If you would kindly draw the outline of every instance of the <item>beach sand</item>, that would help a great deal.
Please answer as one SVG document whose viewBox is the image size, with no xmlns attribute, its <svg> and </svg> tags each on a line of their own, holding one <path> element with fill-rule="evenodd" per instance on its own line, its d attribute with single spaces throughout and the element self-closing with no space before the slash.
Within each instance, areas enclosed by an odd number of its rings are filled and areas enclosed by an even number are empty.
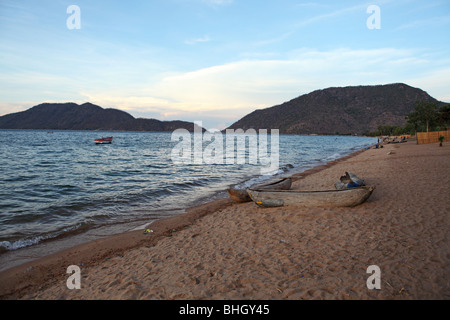
<svg viewBox="0 0 450 320">
<path fill-rule="evenodd" d="M 181 216 L 156 222 L 149 227 L 154 232 L 145 234 L 142 230 L 88 243 L 0 273 L 0 298 L 5 299 L 256 299 L 272 300 L 289 299 L 450 299 L 450 285 L 449 215 L 450 209 L 450 144 L 445 142 L 442 148 L 438 144 L 417 145 L 412 141 L 401 144 L 389 144 L 380 149 L 370 149 L 296 176 L 292 188 L 308 190 L 333 189 L 335 181 L 348 170 L 376 187 L 368 201 L 354 208 L 259 208 L 253 202 L 236 204 L 227 198 L 191 209 Z M 81 290 L 69 290 L 65 284 L 70 275 L 65 272 L 69 265 L 78 265 L 81 271 Z M 377 265 L 381 271 L 381 288 L 370 290 L 367 286 L 367 267 Z"/>
</svg>

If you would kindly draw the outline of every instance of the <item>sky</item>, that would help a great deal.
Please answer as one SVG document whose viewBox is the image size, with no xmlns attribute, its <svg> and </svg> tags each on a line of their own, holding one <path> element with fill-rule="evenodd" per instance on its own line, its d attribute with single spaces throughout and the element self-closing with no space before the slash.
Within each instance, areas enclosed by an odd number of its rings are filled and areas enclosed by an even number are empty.
<svg viewBox="0 0 450 320">
<path fill-rule="evenodd" d="M 90 102 L 105 108 L 121 109 L 136 117 L 170 120 L 200 121 L 208 129 L 223 129 L 254 110 L 274 106 L 315 90 L 333 87 L 403 83 L 422 89 L 438 100 L 450 102 L 450 0 L 312 1 L 276 0 L 152 0 L 145 1 L 81 0 L 60 1 L 52 0 L 0 0 L 0 115 L 21 111 L 44 102 Z"/>
</svg>

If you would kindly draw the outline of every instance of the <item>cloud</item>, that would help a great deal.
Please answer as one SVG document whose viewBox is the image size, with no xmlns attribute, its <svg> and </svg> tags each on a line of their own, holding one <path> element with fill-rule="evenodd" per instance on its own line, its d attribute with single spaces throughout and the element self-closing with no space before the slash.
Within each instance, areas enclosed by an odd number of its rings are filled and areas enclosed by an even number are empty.
<svg viewBox="0 0 450 320">
<path fill-rule="evenodd" d="M 450 85 L 449 80 L 445 78 L 445 73 L 435 73 L 436 79 L 429 75 L 435 62 L 416 55 L 416 51 L 388 48 L 365 50 L 340 49 L 329 51 L 322 51 L 306 49 L 291 53 L 287 59 L 244 60 L 169 76 L 162 79 L 153 89 L 162 97 L 170 97 L 175 102 L 167 104 L 181 110 L 198 112 L 204 110 L 227 111 L 238 118 L 258 108 L 270 107 L 314 90 L 334 86 L 382 84 L 400 82 L 406 82 L 411 79 L 422 79 L 421 86 L 424 90 L 435 87 L 437 81 L 442 81 L 441 90 Z M 441 95 L 440 91 L 434 91 L 433 95 Z"/>
<path fill-rule="evenodd" d="M 33 102 L 28 101 L 24 101 L 22 102 L 12 102 L 14 103 L 8 102 L 0 102 L 0 116 L 12 113 L 23 111 L 34 105 Z"/>
<path fill-rule="evenodd" d="M 75 102 L 88 101 L 102 106 L 122 109 L 135 116 L 150 117 L 165 120 L 195 120 L 204 121 L 206 127 L 222 129 L 224 124 L 229 125 L 256 109 L 264 108 L 279 104 L 315 90 L 334 86 L 367 85 L 383 84 L 401 82 L 421 88 L 437 99 L 447 98 L 450 85 L 448 62 L 423 51 L 389 48 L 358 50 L 343 48 L 327 51 L 304 48 L 289 53 L 276 59 L 246 59 L 185 72 L 162 74 L 150 81 L 141 81 L 125 86 L 103 86 L 95 83 L 79 91 Z M 64 102 L 71 98 L 65 97 Z"/>
<path fill-rule="evenodd" d="M 368 5 L 366 4 L 361 4 L 355 6 L 339 9 L 331 12 L 325 13 L 311 17 L 311 18 L 303 20 L 296 24 L 296 27 L 302 27 L 310 24 L 316 22 L 328 19 L 345 14 L 351 12 L 364 10 L 366 9 Z"/>
<path fill-rule="evenodd" d="M 336 85 L 340 83 L 364 83 L 383 80 L 395 80 L 392 68 L 406 72 L 414 65 L 419 65 L 425 62 L 414 57 L 407 50 L 387 49 L 359 50 L 342 49 L 330 51 L 304 50 L 292 52 L 287 59 L 244 60 L 183 73 L 166 77 L 156 85 L 155 90 L 162 96 L 169 96 L 178 101 L 183 103 L 196 110 L 211 106 L 221 109 L 226 108 L 238 109 L 244 106 L 266 105 L 274 102 L 282 97 L 292 97 L 300 91 L 313 90 L 324 85 Z M 368 77 L 369 73 L 373 79 Z"/>
<path fill-rule="evenodd" d="M 257 41 L 253 43 L 253 45 L 258 46 L 262 46 L 269 45 L 275 43 L 280 42 L 286 39 L 291 36 L 294 32 L 293 31 L 289 31 L 275 37 L 268 39 Z"/>
<path fill-rule="evenodd" d="M 404 24 L 400 26 L 395 29 L 396 31 L 399 30 L 415 28 L 440 28 L 446 25 L 450 24 L 450 15 L 446 15 L 448 16 L 435 17 L 428 19 L 416 20 L 406 24 Z"/>
<path fill-rule="evenodd" d="M 432 96 L 438 100 L 445 102 L 450 102 L 450 93 L 447 88 L 450 88 L 450 67 L 445 67 L 445 68 L 427 71 L 419 77 L 414 76 L 408 79 L 407 83 L 411 85 L 422 89 L 428 92 Z"/>
<path fill-rule="evenodd" d="M 340 3 L 337 6 L 338 9 L 317 15 L 313 16 L 309 18 L 298 22 L 295 26 L 297 28 L 303 27 L 310 24 L 321 21 L 330 19 L 336 17 L 355 12 L 359 12 L 366 15 L 366 9 L 372 4 L 366 2 L 356 5 L 348 7 L 342 7 Z M 296 6 L 305 7 L 312 7 L 320 8 L 324 9 L 329 8 L 332 6 L 328 5 L 318 4 L 309 2 L 307 3 L 299 4 Z M 392 2 L 392 0 L 376 0 L 376 5 L 380 6 Z"/>
<path fill-rule="evenodd" d="M 211 41 L 210 37 L 207 35 L 199 38 L 194 38 L 185 40 L 185 44 L 192 45 L 199 43 L 206 42 L 207 42 Z"/>
<path fill-rule="evenodd" d="M 201 1 L 210 5 L 227 5 L 233 3 L 233 0 L 203 0 Z"/>
<path fill-rule="evenodd" d="M 354 50 L 342 48 L 330 51 L 320 51 L 312 49 L 305 49 L 293 51 L 283 59 L 242 60 L 186 72 L 167 75 L 154 84 L 146 84 L 137 90 L 138 95 L 131 95 L 127 89 L 107 92 L 96 90 L 83 93 L 87 100 L 105 107 L 118 107 L 131 113 L 144 115 L 148 114 L 161 119 L 184 119 L 199 120 L 215 118 L 217 123 L 225 123 L 230 124 L 253 110 L 272 106 L 318 89 L 335 86 L 381 84 L 397 82 L 406 82 L 411 79 L 425 89 L 433 87 L 436 81 L 442 81 L 442 91 L 449 82 L 444 80 L 445 73 L 434 74 L 424 73 L 423 81 L 412 75 L 422 68 L 428 70 L 430 62 L 424 58 L 416 57 L 414 51 L 389 48 L 366 50 Z"/>
<path fill-rule="evenodd" d="M 316 2 L 302 2 L 304 3 L 299 3 L 294 6 L 298 7 L 302 7 L 304 8 L 309 7 L 318 8 L 316 7 L 322 8 L 329 7 L 329 5 L 324 4 L 320 4 Z"/>
</svg>

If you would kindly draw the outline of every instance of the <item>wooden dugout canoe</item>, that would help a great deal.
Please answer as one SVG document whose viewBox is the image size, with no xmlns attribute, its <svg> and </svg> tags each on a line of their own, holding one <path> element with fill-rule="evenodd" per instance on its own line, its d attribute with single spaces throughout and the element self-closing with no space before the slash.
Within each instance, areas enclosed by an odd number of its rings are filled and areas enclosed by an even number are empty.
<svg viewBox="0 0 450 320">
<path fill-rule="evenodd" d="M 263 190 L 247 189 L 247 191 L 252 200 L 258 205 L 262 207 L 298 206 L 303 207 L 354 207 L 366 201 L 370 196 L 375 188 L 374 186 L 362 186 L 349 189 L 339 190 L 313 191 L 287 190 Z"/>
<path fill-rule="evenodd" d="M 268 183 L 257 185 L 251 188 L 261 190 L 290 190 L 292 183 L 292 178 L 282 178 Z M 248 202 L 252 201 L 246 189 L 240 189 L 228 188 L 227 191 L 231 199 L 239 203 Z"/>
</svg>

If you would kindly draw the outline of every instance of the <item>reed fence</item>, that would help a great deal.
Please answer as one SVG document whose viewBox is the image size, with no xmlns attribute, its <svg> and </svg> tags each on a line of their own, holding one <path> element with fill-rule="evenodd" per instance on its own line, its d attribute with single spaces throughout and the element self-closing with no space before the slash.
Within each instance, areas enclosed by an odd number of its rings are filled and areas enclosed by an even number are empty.
<svg viewBox="0 0 450 320">
<path fill-rule="evenodd" d="M 450 131 L 446 131 L 423 132 L 417 132 L 416 138 L 417 140 L 417 144 L 420 144 L 435 143 L 439 142 L 439 138 L 440 136 L 444 136 L 444 141 L 450 141 Z"/>
</svg>

